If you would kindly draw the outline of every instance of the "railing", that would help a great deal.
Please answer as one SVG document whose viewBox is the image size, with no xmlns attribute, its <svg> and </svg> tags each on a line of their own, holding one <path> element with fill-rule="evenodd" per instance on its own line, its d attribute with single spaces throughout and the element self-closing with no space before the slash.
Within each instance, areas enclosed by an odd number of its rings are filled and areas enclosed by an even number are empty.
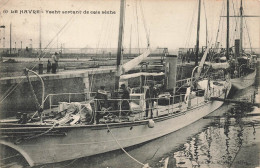
<svg viewBox="0 0 260 168">
<path fill-rule="evenodd" d="M 185 84 L 189 84 L 191 81 L 191 78 L 186 78 L 187 79 L 184 79 L 176 81 L 176 87 L 181 87 Z M 193 79 L 195 79 L 195 77 L 192 78 Z"/>
<path fill-rule="evenodd" d="M 92 99 L 94 104 L 94 124 L 96 121 L 96 117 L 97 113 L 108 114 L 112 114 L 117 117 L 119 122 L 125 121 L 126 116 L 130 115 L 124 115 L 124 113 L 132 112 L 137 112 L 135 113 L 129 114 L 137 120 L 142 120 L 147 118 L 152 111 L 154 117 L 158 117 L 162 115 L 180 115 L 180 111 L 184 113 L 185 109 L 190 108 L 196 108 L 209 100 L 205 97 L 205 93 L 201 94 L 205 90 L 200 90 L 198 91 L 193 91 L 197 95 L 201 95 L 189 99 L 186 94 L 175 95 L 166 97 L 165 99 L 161 98 L 151 98 L 140 100 L 142 99 L 109 99 L 105 100 L 114 108 L 108 109 L 110 108 L 105 108 L 105 110 L 98 111 L 97 109 L 99 99 Z M 84 95 L 84 100 L 80 102 L 86 102 L 90 96 L 97 92 L 92 92 L 90 93 L 68 93 L 50 94 L 45 98 L 44 103 L 49 99 L 49 107 L 50 111 L 59 106 L 53 104 L 53 99 L 57 96 L 67 96 L 68 101 L 68 105 L 71 105 L 71 96 Z M 130 109 L 125 110 L 122 106 L 123 101 L 127 101 L 128 103 L 133 102 L 139 102 L 139 107 L 141 108 L 135 109 L 138 111 L 133 111 L 129 105 Z M 211 96 L 219 96 L 222 94 L 221 90 L 212 89 L 208 95 Z M 192 102 L 190 107 L 188 101 Z M 148 116 L 145 116 L 146 111 L 148 114 Z M 141 104 L 141 101 L 146 102 Z M 146 106 L 146 103 L 149 103 L 149 105 Z M 161 109 L 159 111 L 159 105 Z M 101 109 L 103 108 L 98 108 Z"/>
<path fill-rule="evenodd" d="M 58 107 L 58 105 L 53 105 L 53 97 L 56 96 L 68 96 L 68 102 L 71 103 L 71 99 L 72 95 L 76 96 L 77 95 L 84 95 L 84 100 L 85 102 L 90 98 L 88 97 L 92 97 L 90 96 L 97 93 L 95 92 L 89 92 L 87 93 L 62 93 L 52 94 L 48 94 L 44 100 L 44 104 L 47 100 L 48 98 L 49 100 L 49 108 L 51 111 L 53 107 Z"/>
</svg>

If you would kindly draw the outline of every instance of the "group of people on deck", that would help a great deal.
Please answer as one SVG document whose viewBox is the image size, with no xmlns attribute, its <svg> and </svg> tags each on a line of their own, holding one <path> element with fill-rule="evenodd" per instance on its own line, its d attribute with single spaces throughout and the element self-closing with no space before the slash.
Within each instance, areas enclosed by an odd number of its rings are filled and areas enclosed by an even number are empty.
<svg viewBox="0 0 260 168">
<path fill-rule="evenodd" d="M 51 62 L 48 58 L 47 69 L 47 73 L 51 72 L 50 71 L 50 69 L 52 73 L 56 73 L 58 66 L 58 55 L 59 55 L 56 51 L 51 57 Z"/>
<path fill-rule="evenodd" d="M 117 101 L 111 102 L 108 101 L 108 95 L 106 91 L 104 86 L 101 86 L 99 90 L 97 92 L 94 98 L 96 99 L 96 123 L 98 124 L 100 119 L 110 110 L 115 108 L 112 107 L 115 106 L 121 110 L 121 114 L 122 116 L 126 116 L 130 114 L 131 113 L 130 108 L 130 94 L 128 89 L 125 84 L 122 84 L 119 90 L 118 94 L 117 99 L 121 99 L 121 101 Z M 157 97 L 156 90 L 155 90 L 153 85 L 151 85 L 146 89 L 145 96 L 145 105 L 146 103 L 145 117 L 148 118 L 148 117 L 153 118 L 153 110 L 155 98 Z M 151 112 L 150 115 L 149 117 L 149 112 Z"/>
</svg>

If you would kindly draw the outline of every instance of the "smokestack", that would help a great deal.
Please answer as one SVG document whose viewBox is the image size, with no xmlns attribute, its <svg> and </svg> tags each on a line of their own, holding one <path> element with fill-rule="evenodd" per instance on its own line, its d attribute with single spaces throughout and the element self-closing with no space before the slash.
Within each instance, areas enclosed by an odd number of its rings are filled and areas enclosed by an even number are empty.
<svg viewBox="0 0 260 168">
<path fill-rule="evenodd" d="M 240 43 L 240 39 L 236 39 L 235 42 L 235 56 L 236 58 L 239 57 Z"/>
<path fill-rule="evenodd" d="M 177 55 L 167 55 L 166 60 L 166 68 L 165 73 L 167 81 L 166 86 L 167 89 L 173 89 L 173 93 L 175 93 L 176 82 L 177 70 Z"/>
</svg>

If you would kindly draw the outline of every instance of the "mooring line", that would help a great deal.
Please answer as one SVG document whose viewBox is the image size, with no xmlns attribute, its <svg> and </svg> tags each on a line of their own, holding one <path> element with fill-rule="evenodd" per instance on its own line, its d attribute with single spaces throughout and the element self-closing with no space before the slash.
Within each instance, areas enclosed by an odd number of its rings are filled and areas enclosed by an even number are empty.
<svg viewBox="0 0 260 168">
<path fill-rule="evenodd" d="M 19 156 L 21 154 L 18 154 L 11 156 L 1 159 L 0 160 L 1 161 L 15 157 Z"/>
<path fill-rule="evenodd" d="M 139 164 L 143 166 L 143 168 L 148 168 L 149 167 L 148 163 L 146 164 L 144 164 L 136 159 L 132 156 L 126 151 L 125 150 L 114 136 L 112 132 L 109 128 L 108 124 L 106 123 L 107 128 L 108 130 L 111 134 L 113 138 L 119 146 L 124 152 L 127 156 L 128 156 L 133 160 L 137 162 Z"/>
</svg>

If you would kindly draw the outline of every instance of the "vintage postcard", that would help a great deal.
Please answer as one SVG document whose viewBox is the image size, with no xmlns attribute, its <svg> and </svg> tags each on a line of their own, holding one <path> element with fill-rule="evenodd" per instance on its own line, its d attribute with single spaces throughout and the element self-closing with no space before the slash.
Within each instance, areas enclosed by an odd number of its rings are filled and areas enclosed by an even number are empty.
<svg viewBox="0 0 260 168">
<path fill-rule="evenodd" d="M 260 25 L 260 0 L 254 0 L 48 0 L 0 0 L 0 167 L 74 167 L 113 168 L 154 167 L 158 168 L 189 167 L 240 167 L 246 168 L 259 167 L 260 129 L 259 93 Z"/>
</svg>

